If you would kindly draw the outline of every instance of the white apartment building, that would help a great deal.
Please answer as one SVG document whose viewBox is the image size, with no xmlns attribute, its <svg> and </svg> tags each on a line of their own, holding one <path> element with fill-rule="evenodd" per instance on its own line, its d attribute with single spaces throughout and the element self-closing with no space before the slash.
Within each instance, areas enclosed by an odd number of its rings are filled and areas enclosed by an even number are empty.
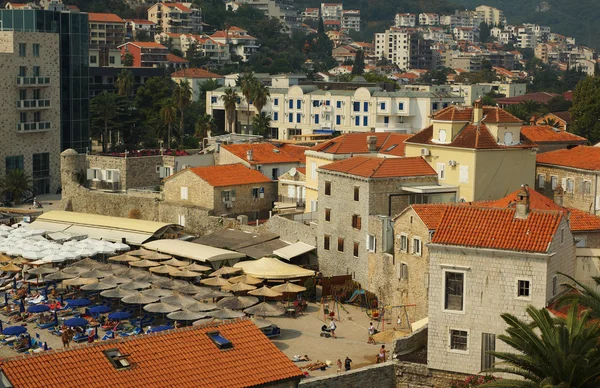
<svg viewBox="0 0 600 388">
<path fill-rule="evenodd" d="M 450 26 L 450 28 L 461 27 L 478 27 L 484 21 L 484 17 L 481 13 L 476 11 L 462 10 L 456 10 L 454 15 L 446 15 L 440 16 L 440 24 L 443 25 Z"/>
<path fill-rule="evenodd" d="M 205 56 L 216 62 L 226 62 L 230 61 L 229 45 L 217 42 L 208 35 L 185 34 L 167 33 L 162 33 L 155 36 L 155 41 L 165 46 L 170 44 L 172 49 L 179 50 L 187 56 L 190 48 L 194 47 L 197 55 Z"/>
<path fill-rule="evenodd" d="M 416 18 L 415 14 L 405 13 L 399 13 L 395 15 L 395 27 L 414 27 L 416 24 Z"/>
<path fill-rule="evenodd" d="M 453 30 L 454 40 L 462 40 L 470 42 L 479 42 L 479 29 L 476 27 L 455 27 Z"/>
<path fill-rule="evenodd" d="M 201 10 L 190 3 L 156 3 L 148 9 L 148 19 L 162 29 L 162 32 L 179 33 L 195 33 L 202 32 L 202 19 Z"/>
<path fill-rule="evenodd" d="M 270 18 L 274 18 L 280 21 L 285 27 L 285 31 L 291 33 L 293 30 L 297 30 L 301 28 L 300 17 L 297 10 L 292 6 L 271 0 L 232 0 L 224 2 L 227 10 L 236 11 L 240 6 L 245 5 L 261 11 L 262 13 Z"/>
<path fill-rule="evenodd" d="M 423 35 L 424 39 L 431 40 L 438 43 L 448 43 L 453 41 L 453 37 L 452 34 L 447 32 L 446 29 L 439 27 L 430 27 L 424 31 Z"/>
<path fill-rule="evenodd" d="M 419 15 L 419 25 L 424 25 L 435 26 L 440 24 L 440 18 L 438 14 L 432 13 L 422 13 L 420 14 Z"/>
<path fill-rule="evenodd" d="M 459 97 L 427 92 L 400 91 L 388 92 L 376 87 L 360 87 L 355 90 L 323 90 L 314 85 L 293 85 L 288 87 L 270 88 L 270 98 L 263 111 L 271 116 L 272 137 L 284 140 L 296 135 L 312 134 L 316 130 L 324 130 L 339 131 L 344 133 L 373 131 L 380 132 L 415 133 L 430 124 L 430 117 L 434 112 L 460 100 Z M 207 93 L 207 113 L 217 117 L 224 117 L 224 105 L 220 97 L 224 91 L 224 87 Z M 248 106 L 238 89 L 237 119 L 238 127 L 250 121 L 252 116 L 256 115 L 256 109 L 250 103 L 250 118 L 246 113 Z"/>
<path fill-rule="evenodd" d="M 360 11 L 358 10 L 344 10 L 342 14 L 341 29 L 347 31 L 351 30 L 360 31 L 360 26 L 361 22 Z"/>
<path fill-rule="evenodd" d="M 135 40 L 138 40 L 137 33 L 140 31 L 145 31 L 150 38 L 154 38 L 156 30 L 156 24 L 148 20 L 142 19 L 125 19 L 126 23 L 127 35 L 128 33 L 129 37 Z"/>
<path fill-rule="evenodd" d="M 301 17 L 303 21 L 317 21 L 319 18 L 319 8 L 307 8 L 301 13 Z"/>
<path fill-rule="evenodd" d="M 534 48 L 537 46 L 538 40 L 536 35 L 533 31 L 526 27 L 517 27 L 515 35 L 517 41 L 516 46 L 522 48 Z"/>
<path fill-rule="evenodd" d="M 343 9 L 343 3 L 321 3 L 321 18 L 325 21 L 341 21 L 342 17 Z"/>
<path fill-rule="evenodd" d="M 475 11 L 483 15 L 485 23 L 491 26 L 506 25 L 506 18 L 502 10 L 490 6 L 482 5 L 475 8 Z"/>
<path fill-rule="evenodd" d="M 378 59 L 386 59 L 397 65 L 401 69 L 427 69 L 431 67 L 432 61 L 431 42 L 421 38 L 418 34 L 403 31 L 395 28 L 391 28 L 382 33 L 376 33 L 374 42 L 375 54 Z"/>
<path fill-rule="evenodd" d="M 217 31 L 212 35 L 210 37 L 213 41 L 223 45 L 228 45 L 230 54 L 239 56 L 243 61 L 247 61 L 252 54 L 258 50 L 259 46 L 256 38 L 252 36 L 245 30 L 235 26 L 230 26 L 227 31 L 223 30 Z"/>
<path fill-rule="evenodd" d="M 116 47 L 124 42 L 126 30 L 126 21 L 115 14 L 99 13 L 88 13 L 89 27 L 89 34 L 90 38 L 89 42 L 91 48 L 100 47 Z"/>
</svg>

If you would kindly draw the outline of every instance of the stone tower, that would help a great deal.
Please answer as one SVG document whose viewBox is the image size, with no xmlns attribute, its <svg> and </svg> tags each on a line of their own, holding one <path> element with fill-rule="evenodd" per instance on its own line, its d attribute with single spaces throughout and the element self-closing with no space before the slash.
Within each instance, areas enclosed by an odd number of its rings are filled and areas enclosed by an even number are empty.
<svg viewBox="0 0 600 388">
<path fill-rule="evenodd" d="M 60 164 L 61 178 L 62 196 L 63 200 L 67 199 L 74 194 L 74 191 L 79 184 L 78 175 L 85 172 L 81 168 L 80 161 L 81 163 L 81 156 L 73 149 L 67 149 L 60 154 Z"/>
</svg>

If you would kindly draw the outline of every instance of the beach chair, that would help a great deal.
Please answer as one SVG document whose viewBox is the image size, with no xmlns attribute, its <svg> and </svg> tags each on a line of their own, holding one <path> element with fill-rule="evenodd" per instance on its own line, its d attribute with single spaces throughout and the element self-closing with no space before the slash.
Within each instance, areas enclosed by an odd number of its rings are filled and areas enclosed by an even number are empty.
<svg viewBox="0 0 600 388">
<path fill-rule="evenodd" d="M 43 295 L 40 294 L 39 296 L 33 299 L 28 300 L 27 303 L 31 305 L 35 305 L 40 304 L 47 300 L 47 298 Z"/>
<path fill-rule="evenodd" d="M 138 335 L 141 333 L 141 329 L 139 327 L 135 327 L 132 331 L 128 332 L 118 332 L 119 335 L 123 337 Z"/>
<path fill-rule="evenodd" d="M 141 321 L 143 323 L 146 321 L 150 318 L 150 315 L 146 314 L 144 314 L 141 318 L 133 319 L 130 320 L 132 324 L 134 324 L 139 325 Z"/>
<path fill-rule="evenodd" d="M 276 326 L 272 326 L 270 331 L 265 331 L 265 334 L 269 339 L 279 337 L 281 334 L 281 330 L 280 328 Z"/>
</svg>

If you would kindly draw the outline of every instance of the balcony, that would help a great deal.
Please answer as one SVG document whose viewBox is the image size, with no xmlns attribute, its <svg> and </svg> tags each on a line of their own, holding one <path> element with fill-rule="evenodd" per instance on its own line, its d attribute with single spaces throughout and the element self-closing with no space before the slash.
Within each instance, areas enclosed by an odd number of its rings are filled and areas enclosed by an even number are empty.
<svg viewBox="0 0 600 388">
<path fill-rule="evenodd" d="M 51 130 L 51 122 L 47 121 L 40 122 L 35 122 L 17 123 L 17 132 L 22 133 L 26 133 L 41 132 Z"/>
<path fill-rule="evenodd" d="M 50 83 L 50 78 L 48 77 L 27 77 L 21 76 L 23 77 L 17 77 L 17 86 L 20 87 L 31 87 L 48 86 Z"/>
<path fill-rule="evenodd" d="M 411 124 L 407 123 L 396 123 L 392 122 L 388 123 L 376 122 L 375 127 L 377 132 L 392 132 L 409 133 L 411 129 Z"/>
<path fill-rule="evenodd" d="M 48 99 L 31 99 L 29 100 L 17 100 L 16 105 L 17 109 L 24 110 L 33 110 L 50 108 L 50 100 Z"/>
</svg>

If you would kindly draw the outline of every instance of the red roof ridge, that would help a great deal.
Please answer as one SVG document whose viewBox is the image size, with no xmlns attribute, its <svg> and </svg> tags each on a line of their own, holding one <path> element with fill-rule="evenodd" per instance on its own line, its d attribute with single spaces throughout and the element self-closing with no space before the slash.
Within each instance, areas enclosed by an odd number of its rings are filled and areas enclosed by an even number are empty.
<svg viewBox="0 0 600 388">
<path fill-rule="evenodd" d="M 180 174 L 184 173 L 188 170 L 193 173 L 213 187 L 219 187 L 245 185 L 260 183 L 270 183 L 272 181 L 260 172 L 249 168 L 242 164 L 238 163 L 236 164 L 231 164 L 195 167 L 182 170 L 175 174 L 165 179 L 165 181 L 172 179 Z"/>
<path fill-rule="evenodd" d="M 355 156 L 350 158 L 324 165 L 319 167 L 322 170 L 348 174 L 365 178 L 375 179 L 380 178 L 393 178 L 415 176 L 432 176 L 437 174 L 433 168 L 421 157 L 390 158 L 370 156 Z"/>
</svg>

